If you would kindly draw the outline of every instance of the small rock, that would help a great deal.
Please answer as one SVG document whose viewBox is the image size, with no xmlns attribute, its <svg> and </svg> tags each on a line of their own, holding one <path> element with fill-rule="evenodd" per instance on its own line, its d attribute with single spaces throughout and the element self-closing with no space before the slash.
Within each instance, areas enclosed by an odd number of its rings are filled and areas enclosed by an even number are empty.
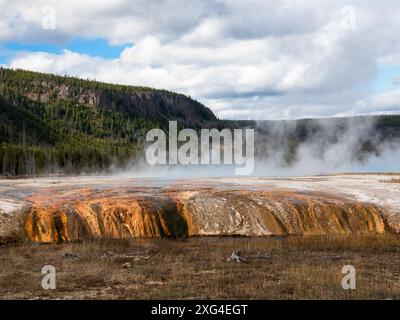
<svg viewBox="0 0 400 320">
<path fill-rule="evenodd" d="M 123 269 L 127 269 L 132 267 L 132 264 L 129 262 L 125 263 L 122 265 L 122 267 Z"/>
<path fill-rule="evenodd" d="M 327 258 L 332 261 L 337 261 L 342 259 L 342 256 L 337 255 L 335 256 L 331 256 Z"/>
<path fill-rule="evenodd" d="M 155 254 L 159 252 L 159 250 L 154 248 L 149 248 L 151 249 L 148 249 L 144 252 L 147 254 Z"/>
<path fill-rule="evenodd" d="M 79 260 L 82 258 L 78 255 L 73 253 L 67 253 L 69 252 L 63 254 L 63 256 L 62 254 L 63 258 L 75 260 Z"/>
</svg>

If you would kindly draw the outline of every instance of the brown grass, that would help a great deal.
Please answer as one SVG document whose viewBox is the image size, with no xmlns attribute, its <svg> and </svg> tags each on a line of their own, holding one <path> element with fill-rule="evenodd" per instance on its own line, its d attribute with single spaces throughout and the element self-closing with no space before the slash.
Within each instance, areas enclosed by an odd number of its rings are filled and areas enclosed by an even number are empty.
<svg viewBox="0 0 400 320">
<path fill-rule="evenodd" d="M 211 299 L 373 299 L 400 298 L 400 274 L 399 269 L 400 237 L 395 235 L 380 236 L 256 238 L 192 238 L 186 241 L 160 240 L 110 240 L 54 245 L 14 244 L 0 247 L 0 297 L 4 299 L 16 298 L 27 299 L 37 298 L 42 299 L 189 299 L 197 298 Z M 45 290 L 41 288 L 41 268 L 49 263 L 57 268 L 57 290 Z M 341 288 L 342 266 L 352 264 L 357 269 L 357 290 L 346 291 Z M 232 251 L 241 250 L 241 255 L 248 258 L 248 263 L 226 262 Z M 64 253 L 78 254 L 81 259 L 63 258 Z"/>
</svg>

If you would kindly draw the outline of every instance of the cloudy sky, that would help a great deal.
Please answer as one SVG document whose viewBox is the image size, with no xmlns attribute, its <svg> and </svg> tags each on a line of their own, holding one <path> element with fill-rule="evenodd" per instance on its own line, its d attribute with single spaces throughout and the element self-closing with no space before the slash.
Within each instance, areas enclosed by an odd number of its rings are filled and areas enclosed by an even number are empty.
<svg viewBox="0 0 400 320">
<path fill-rule="evenodd" d="M 363 114 L 391 114 L 400 112 L 400 0 L 366 0 L 362 1 L 320 0 L 285 1 L 253 0 L 204 0 L 200 1 L 182 0 L 76 0 L 18 1 L 0 0 L 0 64 L 8 67 L 70 75 L 110 82 L 163 88 L 188 94 L 210 107 L 220 118 L 239 119 L 285 119 Z"/>
</svg>

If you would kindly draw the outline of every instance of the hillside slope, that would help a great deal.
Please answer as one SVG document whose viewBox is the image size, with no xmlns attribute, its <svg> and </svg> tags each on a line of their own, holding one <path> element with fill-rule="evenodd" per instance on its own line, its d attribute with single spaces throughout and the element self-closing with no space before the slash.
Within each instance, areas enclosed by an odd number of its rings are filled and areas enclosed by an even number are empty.
<svg viewBox="0 0 400 320">
<path fill-rule="evenodd" d="M 67 173 L 78 173 L 82 171 L 104 170 L 113 163 L 121 166 L 138 152 L 146 131 L 156 127 L 166 128 L 169 120 L 177 120 L 181 127 L 198 128 L 217 121 L 212 111 L 196 101 L 184 95 L 156 89 L 108 84 L 69 77 L 64 77 L 27 71 L 0 68 L 0 175 L 27 175 L 58 172 Z"/>
</svg>

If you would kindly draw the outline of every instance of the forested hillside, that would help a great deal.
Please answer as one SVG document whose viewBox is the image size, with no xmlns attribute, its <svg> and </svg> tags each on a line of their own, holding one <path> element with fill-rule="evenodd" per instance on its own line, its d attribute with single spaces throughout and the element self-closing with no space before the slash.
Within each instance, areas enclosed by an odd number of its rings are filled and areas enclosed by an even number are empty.
<svg viewBox="0 0 400 320">
<path fill-rule="evenodd" d="M 133 159 L 140 150 L 146 131 L 156 127 L 166 128 L 169 120 L 177 120 L 181 126 L 198 128 L 207 123 L 214 123 L 217 119 L 210 110 L 198 102 L 183 95 L 156 89 L 108 84 L 98 82 L 26 71 L 0 68 L 0 175 L 35 175 L 45 173 L 69 173 L 92 172 L 109 168 L 111 164 L 122 167 L 129 159 Z"/>
</svg>

